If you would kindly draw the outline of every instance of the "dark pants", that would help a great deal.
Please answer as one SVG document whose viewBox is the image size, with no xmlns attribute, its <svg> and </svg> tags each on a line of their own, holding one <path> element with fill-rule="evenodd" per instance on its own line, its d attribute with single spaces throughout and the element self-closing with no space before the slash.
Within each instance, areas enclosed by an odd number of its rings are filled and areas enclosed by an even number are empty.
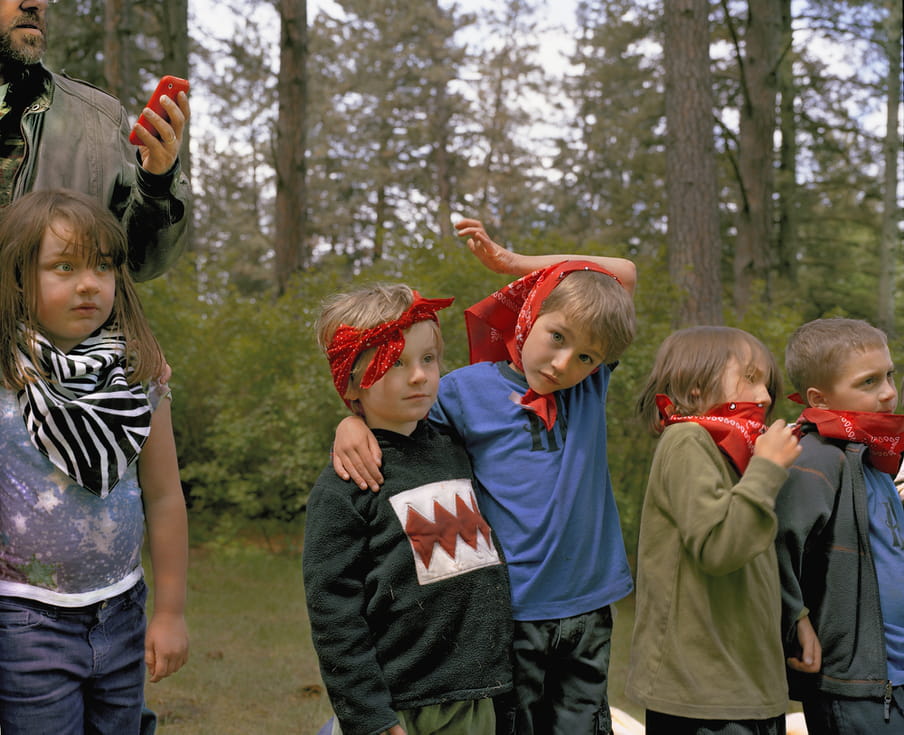
<svg viewBox="0 0 904 735">
<path fill-rule="evenodd" d="M 763 720 L 712 720 L 680 717 L 647 710 L 646 714 L 645 731 L 647 735 L 786 735 L 786 721 L 784 716 Z"/>
<path fill-rule="evenodd" d="M 514 690 L 511 695 L 497 700 L 497 734 L 504 735 L 610 735 L 611 721 L 607 692 L 612 626 L 612 612 L 608 606 L 592 612 L 558 620 L 522 622 L 515 620 L 513 646 Z"/>
<path fill-rule="evenodd" d="M 809 735 L 904 735 L 904 686 L 897 686 L 892 689 L 892 699 L 887 703 L 880 699 L 853 699 L 827 694 L 821 692 L 803 702 L 803 707 Z"/>
</svg>

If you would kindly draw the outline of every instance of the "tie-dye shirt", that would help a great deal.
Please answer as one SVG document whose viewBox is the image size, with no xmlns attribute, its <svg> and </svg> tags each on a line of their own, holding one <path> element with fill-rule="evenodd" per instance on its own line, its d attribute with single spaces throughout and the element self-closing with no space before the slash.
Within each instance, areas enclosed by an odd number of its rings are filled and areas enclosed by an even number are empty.
<svg viewBox="0 0 904 735">
<path fill-rule="evenodd" d="M 144 515 L 136 462 L 132 463 L 120 482 L 105 499 L 74 483 L 33 446 L 17 402 L 16 391 L 0 388 L 0 595 L 25 598 L 63 607 L 79 607 L 107 599 L 131 588 L 142 576 L 141 555 L 144 533 Z M 156 387 L 148 391 L 153 409 L 169 390 Z"/>
</svg>

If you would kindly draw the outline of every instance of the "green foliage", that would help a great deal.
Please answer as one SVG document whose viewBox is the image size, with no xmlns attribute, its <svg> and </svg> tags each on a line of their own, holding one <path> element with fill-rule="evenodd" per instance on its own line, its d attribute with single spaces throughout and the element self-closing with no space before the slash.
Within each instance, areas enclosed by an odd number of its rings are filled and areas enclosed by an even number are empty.
<svg viewBox="0 0 904 735">
<path fill-rule="evenodd" d="M 466 364 L 468 358 L 462 311 L 509 279 L 485 271 L 460 242 L 438 239 L 448 206 L 485 218 L 493 236 L 523 252 L 591 252 L 631 257 L 638 265 L 638 334 L 613 376 L 608 408 L 610 466 L 628 543 L 632 546 L 653 445 L 633 419 L 633 403 L 680 300 L 666 267 L 661 7 L 655 0 L 580 2 L 573 45 L 560 44 L 574 66 L 557 74 L 539 37 L 538 2 L 516 0 L 467 16 L 451 3 L 342 0 L 343 13 L 311 17 L 308 144 L 309 242 L 315 261 L 277 301 L 272 297 L 274 164 L 272 139 L 277 111 L 275 53 L 263 54 L 275 15 L 270 7 L 230 1 L 221 8 L 245 15 L 234 34 L 196 35 L 192 93 L 205 98 L 192 122 L 195 184 L 193 255 L 165 278 L 142 286 L 155 328 L 174 368 L 174 416 L 184 480 L 195 510 L 227 526 L 232 518 L 287 519 L 299 515 L 317 474 L 326 467 L 334 425 L 346 412 L 331 384 L 325 360 L 315 346 L 311 325 L 323 296 L 367 280 L 405 281 L 428 296 L 456 295 L 456 303 L 440 315 L 446 340 L 446 370 Z M 793 272 L 752 289 L 765 300 L 746 304 L 742 317 L 726 309 L 726 320 L 761 337 L 781 361 L 784 341 L 798 323 L 832 313 L 875 320 L 881 209 L 880 141 L 869 127 L 882 100 L 880 58 L 863 49 L 847 78 L 818 54 L 824 42 L 852 39 L 829 24 L 840 4 L 808 2 L 795 7 L 793 44 L 798 174 L 794 194 Z M 740 79 L 733 55 L 725 53 L 725 13 L 713 15 L 725 304 L 731 303 L 736 213 L 743 200 L 734 171 Z M 73 43 L 54 42 L 95 79 L 101 66 L 85 49 L 100 48 L 101 5 L 81 0 L 49 11 L 72 25 Z M 783 400 L 775 413 L 791 419 L 796 409 Z M 730 13 L 742 13 L 747 3 L 730 2 Z M 879 8 L 877 3 L 842 3 L 846 7 Z M 898 334 L 904 334 L 904 311 L 898 309 Z M 856 44 L 861 50 L 870 44 L 864 31 Z M 866 28 L 876 20 L 868 13 L 858 27 Z M 903 355 L 901 341 L 892 344 L 893 356 Z M 373 256 L 379 237 L 382 257 Z"/>
<path fill-rule="evenodd" d="M 174 418 L 183 480 L 193 511 L 228 525 L 231 518 L 291 520 L 304 510 L 311 486 L 328 462 L 334 428 L 347 411 L 333 387 L 325 357 L 319 352 L 313 329 L 321 301 L 331 293 L 374 281 L 401 281 L 429 296 L 458 295 L 456 303 L 441 316 L 447 343 L 446 366 L 451 369 L 468 362 L 462 310 L 505 281 L 484 269 L 460 242 L 428 248 L 400 248 L 399 264 L 382 264 L 349 280 L 342 259 L 326 260 L 313 270 L 298 276 L 279 300 L 250 299 L 227 287 L 216 300 L 198 299 L 194 272 L 188 259 L 166 277 L 141 286 L 146 308 L 173 370 Z"/>
</svg>

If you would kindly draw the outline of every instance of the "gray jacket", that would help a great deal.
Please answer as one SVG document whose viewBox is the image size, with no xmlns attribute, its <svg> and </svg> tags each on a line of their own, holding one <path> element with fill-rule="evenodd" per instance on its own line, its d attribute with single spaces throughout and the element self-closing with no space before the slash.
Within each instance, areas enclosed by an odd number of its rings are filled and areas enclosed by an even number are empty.
<svg viewBox="0 0 904 735">
<path fill-rule="evenodd" d="M 31 68 L 31 75 L 41 75 L 45 91 L 38 94 L 22 113 L 21 129 L 25 144 L 25 155 L 13 182 L 13 199 L 33 190 L 68 188 L 93 196 L 106 204 L 126 228 L 130 248 L 129 265 L 137 280 L 147 280 L 163 273 L 185 249 L 187 238 L 186 210 L 190 194 L 189 185 L 177 162 L 171 171 L 161 175 L 149 174 L 140 165 L 136 148 L 128 143 L 129 123 L 126 111 L 116 98 L 86 83 L 51 72 L 38 65 Z M 39 79 L 30 79 L 29 87 L 40 89 Z"/>
<path fill-rule="evenodd" d="M 802 451 L 775 503 L 779 524 L 777 547 L 782 586 L 782 625 L 787 653 L 797 655 L 796 621 L 808 610 L 822 648 L 822 670 L 814 676 L 788 670 L 792 697 L 801 701 L 815 689 L 831 694 L 855 698 L 881 698 L 886 694 L 887 678 L 886 648 L 878 585 L 869 536 L 869 522 L 863 460 L 866 448 L 863 444 L 823 438 L 813 431 L 801 438 Z"/>
</svg>

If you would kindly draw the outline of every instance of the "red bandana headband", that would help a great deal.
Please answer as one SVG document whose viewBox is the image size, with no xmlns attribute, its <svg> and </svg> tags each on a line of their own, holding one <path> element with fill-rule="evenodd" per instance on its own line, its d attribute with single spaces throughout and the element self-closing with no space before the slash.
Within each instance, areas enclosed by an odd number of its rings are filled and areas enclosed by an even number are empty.
<svg viewBox="0 0 904 735">
<path fill-rule="evenodd" d="M 711 436 L 719 448 L 729 459 L 740 474 L 744 473 L 753 454 L 756 440 L 765 430 L 766 409 L 759 404 L 748 402 L 730 402 L 715 407 L 702 416 L 679 416 L 674 414 L 674 407 L 670 398 L 662 394 L 657 394 L 656 401 L 664 427 L 681 422 L 692 422 L 701 425 Z"/>
<path fill-rule="evenodd" d="M 802 412 L 799 422 L 813 423 L 818 433 L 824 437 L 861 443 L 867 445 L 866 461 L 878 470 L 894 476 L 900 468 L 904 451 L 904 414 L 843 411 L 838 411 L 809 407 Z"/>
<path fill-rule="evenodd" d="M 605 274 L 620 282 L 613 273 L 590 261 L 570 260 L 531 273 L 511 283 L 464 311 L 468 336 L 471 364 L 486 361 L 511 361 L 516 369 L 523 371 L 521 353 L 525 340 L 538 316 L 544 301 L 565 276 L 576 271 L 592 271 Z M 548 431 L 555 424 L 557 410 L 554 393 L 538 395 L 530 388 L 519 403 L 541 417 Z"/>
<path fill-rule="evenodd" d="M 451 305 L 454 298 L 426 299 L 413 289 L 414 300 L 411 305 L 399 318 L 368 329 L 359 329 L 343 324 L 338 327 L 327 349 L 327 353 L 334 384 L 340 396 L 349 405 L 345 397 L 353 368 L 358 357 L 367 350 L 376 348 L 376 353 L 368 365 L 359 383 L 360 388 L 368 388 L 381 379 L 398 358 L 404 349 L 405 343 L 403 332 L 415 324 L 428 319 L 438 323 L 436 312 Z"/>
</svg>

